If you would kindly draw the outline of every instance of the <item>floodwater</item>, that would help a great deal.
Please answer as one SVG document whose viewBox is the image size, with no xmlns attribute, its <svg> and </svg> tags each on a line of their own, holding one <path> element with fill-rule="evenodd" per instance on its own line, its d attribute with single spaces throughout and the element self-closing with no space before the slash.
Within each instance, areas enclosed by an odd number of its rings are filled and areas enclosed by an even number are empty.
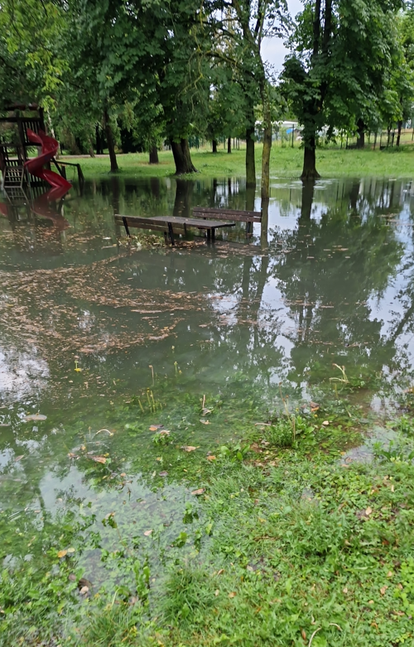
<svg viewBox="0 0 414 647">
<path fill-rule="evenodd" d="M 4 197 L 0 215 L 0 505 L 10 518 L 29 512 L 45 515 L 74 502 L 89 501 L 103 515 L 122 506 L 136 517 L 141 532 L 153 524 L 155 510 L 161 520 L 176 507 L 179 518 L 188 492 L 201 485 L 193 473 L 185 485 L 173 477 L 174 469 L 163 458 L 148 423 L 167 429 L 174 438 L 175 455 L 190 460 L 182 446 L 194 447 L 205 455 L 234 438 L 238 411 L 253 424 L 281 408 L 281 392 L 299 404 L 311 396 L 313 388 L 343 375 L 335 365 L 345 368 L 347 378 L 363 385 L 366 406 L 378 414 L 388 405 L 390 390 L 410 387 L 414 364 L 414 258 L 413 254 L 414 188 L 410 180 L 379 179 L 318 181 L 314 186 L 287 180 L 272 180 L 267 240 L 256 224 L 252 238 L 246 238 L 243 223 L 224 233 L 214 246 L 196 238 L 190 246 L 169 247 L 119 244 L 113 215 L 190 215 L 194 205 L 261 209 L 259 196 L 247 192 L 243 179 L 185 180 L 166 179 L 134 180 L 115 177 L 86 182 L 82 196 L 76 185 L 60 203 L 38 199 L 34 205 L 7 205 Z M 116 486 L 127 482 L 129 502 Z M 26 420 L 26 416 L 40 413 L 46 420 Z"/>
</svg>

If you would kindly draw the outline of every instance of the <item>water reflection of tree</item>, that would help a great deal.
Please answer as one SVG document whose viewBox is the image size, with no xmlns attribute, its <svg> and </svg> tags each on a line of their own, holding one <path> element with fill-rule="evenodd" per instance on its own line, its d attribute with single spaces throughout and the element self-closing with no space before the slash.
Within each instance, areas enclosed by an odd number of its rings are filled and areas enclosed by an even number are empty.
<svg viewBox="0 0 414 647">
<path fill-rule="evenodd" d="M 296 324 L 296 331 L 288 336 L 294 344 L 291 357 L 296 375 L 301 377 L 306 368 L 316 378 L 331 371 L 332 362 L 343 364 L 356 371 L 369 365 L 369 371 L 380 371 L 384 365 L 391 366 L 397 351 L 381 334 L 382 322 L 372 318 L 371 306 L 367 301 L 372 297 L 380 298 L 394 276 L 403 253 L 403 248 L 386 222 L 378 213 L 378 195 L 367 194 L 360 197 L 359 185 L 353 184 L 349 195 L 345 195 L 332 207 L 325 208 L 319 220 L 310 218 L 314 199 L 314 185 L 304 183 L 302 191 L 302 201 L 297 230 L 279 233 L 278 240 L 282 239 L 284 252 L 279 263 L 275 263 L 272 269 L 273 276 L 279 280 L 279 286 Z M 277 242 L 274 237 L 270 247 L 277 254 Z M 392 197 L 387 205 L 392 206 Z"/>
</svg>

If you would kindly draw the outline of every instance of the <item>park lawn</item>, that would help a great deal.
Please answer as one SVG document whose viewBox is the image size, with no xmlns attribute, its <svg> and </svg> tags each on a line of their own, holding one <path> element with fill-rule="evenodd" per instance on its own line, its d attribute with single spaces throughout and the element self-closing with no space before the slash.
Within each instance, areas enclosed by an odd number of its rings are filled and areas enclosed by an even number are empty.
<svg viewBox="0 0 414 647">
<path fill-rule="evenodd" d="M 414 167 L 414 146 L 406 145 L 398 149 L 394 147 L 387 150 L 351 150 L 328 148 L 320 148 L 317 152 L 317 169 L 322 177 L 358 177 L 367 176 L 390 177 L 411 177 Z M 245 176 L 245 153 L 243 149 L 233 151 L 229 156 L 224 150 L 214 154 L 207 150 L 193 150 L 191 152 L 193 162 L 199 173 L 195 176 L 187 177 Z M 118 155 L 119 174 L 131 177 L 166 177 L 174 174 L 175 168 L 171 151 L 160 151 L 158 165 L 149 165 L 147 153 Z M 271 154 L 271 177 L 297 178 L 301 175 L 303 151 L 300 147 L 282 147 L 274 145 Z M 86 179 L 109 174 L 109 157 L 66 157 L 61 158 L 80 163 Z M 261 155 L 261 144 L 256 146 L 256 164 L 258 176 L 260 175 Z"/>
</svg>

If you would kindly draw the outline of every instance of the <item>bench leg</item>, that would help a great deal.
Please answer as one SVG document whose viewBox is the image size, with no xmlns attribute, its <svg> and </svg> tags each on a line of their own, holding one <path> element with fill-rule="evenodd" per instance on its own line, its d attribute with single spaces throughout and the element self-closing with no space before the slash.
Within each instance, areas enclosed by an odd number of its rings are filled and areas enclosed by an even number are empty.
<svg viewBox="0 0 414 647">
<path fill-rule="evenodd" d="M 172 246 L 173 244 L 174 246 L 174 238 L 172 222 L 171 224 L 169 221 L 168 226 L 169 234 Z"/>
<path fill-rule="evenodd" d="M 246 224 L 246 233 L 247 235 L 251 235 L 253 232 L 253 222 L 249 221 Z"/>
<path fill-rule="evenodd" d="M 212 228 L 211 231 L 212 238 L 212 242 L 216 241 L 215 240 L 215 228 Z"/>
<path fill-rule="evenodd" d="M 127 220 L 124 216 L 123 218 L 123 222 L 126 232 L 128 236 L 129 238 L 130 236 L 130 234 L 127 222 Z"/>
<path fill-rule="evenodd" d="M 209 227 L 207 230 L 206 228 L 207 237 L 207 241 L 210 241 L 211 234 L 211 230 Z"/>
</svg>

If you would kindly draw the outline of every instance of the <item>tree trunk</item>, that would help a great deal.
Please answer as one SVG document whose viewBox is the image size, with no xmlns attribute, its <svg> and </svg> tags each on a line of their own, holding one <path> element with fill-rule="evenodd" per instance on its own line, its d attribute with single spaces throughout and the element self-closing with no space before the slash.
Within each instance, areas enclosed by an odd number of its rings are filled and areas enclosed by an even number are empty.
<svg viewBox="0 0 414 647">
<path fill-rule="evenodd" d="M 249 185 L 251 186 L 246 186 L 246 211 L 254 211 L 255 209 L 255 186 Z"/>
<path fill-rule="evenodd" d="M 357 149 L 363 149 L 365 146 L 365 124 L 363 120 L 364 119 L 359 119 L 357 123 L 358 132 L 357 133 L 357 141 L 356 145 Z"/>
<path fill-rule="evenodd" d="M 263 250 L 267 249 L 268 245 L 268 219 L 269 203 L 269 199 L 265 199 L 264 200 L 262 196 L 261 207 L 262 212 L 261 231 L 261 235 L 260 239 L 261 245 L 261 249 Z"/>
<path fill-rule="evenodd" d="M 119 214 L 120 210 L 120 193 L 119 178 L 115 176 L 114 175 L 111 179 L 111 185 L 112 203 L 113 209 L 115 214 Z"/>
<path fill-rule="evenodd" d="M 402 125 L 403 122 L 400 119 L 398 122 L 398 128 L 397 135 L 396 146 L 400 146 L 401 135 Z"/>
<path fill-rule="evenodd" d="M 301 222 L 305 221 L 307 222 L 311 219 L 311 215 L 314 196 L 314 191 L 315 183 L 313 179 L 311 180 L 303 180 L 302 185 L 302 198 L 300 220 Z"/>
<path fill-rule="evenodd" d="M 231 155 L 232 149 L 231 137 L 228 137 L 227 142 L 227 153 Z"/>
<path fill-rule="evenodd" d="M 105 109 L 104 114 L 104 123 L 109 155 L 110 158 L 111 172 L 115 172 L 119 170 L 116 157 L 115 148 L 112 130 L 110 125 L 109 116 L 107 109 Z"/>
<path fill-rule="evenodd" d="M 176 193 L 174 206 L 173 213 L 174 216 L 183 217 L 191 217 L 191 199 L 194 186 L 193 181 L 186 180 L 180 179 L 176 179 Z"/>
<path fill-rule="evenodd" d="M 188 141 L 187 139 L 182 139 L 178 142 L 171 140 L 171 146 L 174 158 L 176 169 L 176 175 L 187 174 L 197 172 L 195 168 L 192 163 Z"/>
<path fill-rule="evenodd" d="M 159 163 L 158 152 L 156 145 L 152 146 L 149 152 L 149 164 L 157 164 Z"/>
<path fill-rule="evenodd" d="M 360 183 L 357 181 L 353 183 L 350 194 L 349 201 L 350 208 L 352 216 L 357 214 L 357 207 L 359 195 L 360 187 Z"/>
<path fill-rule="evenodd" d="M 160 198 L 160 179 L 156 177 L 152 177 L 150 179 L 151 195 L 157 200 L 161 199 Z"/>
<path fill-rule="evenodd" d="M 302 180 L 314 180 L 320 178 L 320 176 L 316 169 L 316 139 L 314 135 L 305 140 L 304 155 L 304 162 L 303 169 L 301 177 Z"/>
<path fill-rule="evenodd" d="M 254 126 L 246 129 L 246 186 L 256 186 L 255 160 L 254 135 Z"/>
<path fill-rule="evenodd" d="M 213 153 L 217 153 L 217 140 L 213 139 L 212 142 L 212 151 Z"/>
<path fill-rule="evenodd" d="M 264 126 L 263 139 L 262 162 L 261 193 L 261 197 L 262 201 L 268 201 L 270 196 L 270 192 L 269 188 L 270 184 L 270 156 L 272 144 L 272 131 L 271 114 L 270 101 L 268 95 L 267 88 L 264 88 L 262 93 L 263 97 L 263 106 Z"/>
</svg>

